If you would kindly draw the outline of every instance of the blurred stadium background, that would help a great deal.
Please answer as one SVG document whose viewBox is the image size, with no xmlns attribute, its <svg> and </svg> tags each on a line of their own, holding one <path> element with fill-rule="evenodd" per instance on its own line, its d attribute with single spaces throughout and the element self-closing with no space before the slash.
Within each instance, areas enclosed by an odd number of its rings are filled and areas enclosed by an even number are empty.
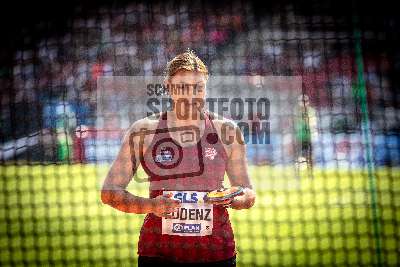
<svg viewBox="0 0 400 267">
<path fill-rule="evenodd" d="M 135 114 L 121 108 L 113 131 L 106 132 L 96 113 L 96 81 L 99 76 L 143 76 L 162 75 L 166 62 L 187 48 L 193 49 L 208 65 L 212 75 L 251 75 L 302 76 L 302 93 L 309 98 L 308 108 L 312 110 L 311 159 L 314 167 L 312 175 L 300 165 L 294 174 L 296 155 L 296 144 L 292 139 L 283 138 L 279 131 L 271 131 L 271 145 L 248 145 L 248 156 L 251 174 L 258 197 L 256 206 L 247 211 L 230 211 L 237 243 L 239 266 L 398 266 L 400 262 L 400 187 L 399 80 L 400 62 L 399 21 L 389 1 L 369 4 L 358 1 L 268 1 L 264 3 L 240 1 L 193 1 L 65 1 L 58 3 L 31 3 L 16 0 L 10 7 L 1 10 L 2 47 L 0 57 L 1 132 L 0 159 L 0 266 L 28 265 L 115 266 L 135 265 L 138 235 L 144 216 L 121 213 L 101 204 L 99 189 L 110 162 L 118 150 L 123 132 L 130 124 Z M 147 184 L 131 182 L 130 191 L 147 196 Z M 235 93 L 221 90 L 220 95 L 231 95 Z"/>
</svg>

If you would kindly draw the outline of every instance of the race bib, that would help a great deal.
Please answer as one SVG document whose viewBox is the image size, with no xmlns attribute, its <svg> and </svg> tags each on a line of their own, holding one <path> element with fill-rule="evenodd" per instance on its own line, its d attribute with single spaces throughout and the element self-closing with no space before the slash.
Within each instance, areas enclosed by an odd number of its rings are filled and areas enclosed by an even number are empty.
<svg viewBox="0 0 400 267">
<path fill-rule="evenodd" d="M 204 236 L 212 234 L 213 222 L 213 205 L 211 204 L 204 203 L 203 198 L 207 192 L 187 191 L 164 191 L 164 194 L 172 193 L 172 198 L 180 200 L 181 206 L 178 211 L 171 213 L 172 218 L 162 218 L 162 234 L 185 236 Z"/>
</svg>

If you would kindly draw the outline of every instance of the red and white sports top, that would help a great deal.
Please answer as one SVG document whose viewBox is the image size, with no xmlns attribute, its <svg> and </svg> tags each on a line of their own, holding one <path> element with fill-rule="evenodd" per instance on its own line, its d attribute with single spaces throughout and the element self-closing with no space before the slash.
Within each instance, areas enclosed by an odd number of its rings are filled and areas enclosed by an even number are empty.
<svg viewBox="0 0 400 267">
<path fill-rule="evenodd" d="M 222 187 L 227 161 L 227 154 L 213 124 L 211 114 L 204 112 L 205 129 L 200 141 L 195 145 L 182 147 L 171 138 L 169 131 L 186 131 L 182 129 L 167 129 L 167 117 L 165 112 L 160 117 L 156 133 L 150 145 L 141 159 L 141 163 L 150 180 L 150 197 L 153 198 L 166 192 L 172 191 L 174 198 L 182 200 L 182 206 L 178 212 L 172 214 L 174 219 L 161 218 L 151 213 L 146 215 L 140 234 L 138 249 L 138 254 L 142 256 L 163 257 L 171 261 L 182 262 L 206 262 L 226 260 L 236 255 L 234 237 L 228 213 L 225 207 L 202 203 L 202 198 L 205 193 Z"/>
</svg>

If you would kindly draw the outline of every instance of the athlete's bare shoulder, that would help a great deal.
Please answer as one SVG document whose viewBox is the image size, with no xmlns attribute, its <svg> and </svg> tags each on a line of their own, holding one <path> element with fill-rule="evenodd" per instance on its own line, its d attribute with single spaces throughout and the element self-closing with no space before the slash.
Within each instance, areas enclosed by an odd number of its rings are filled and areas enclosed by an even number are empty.
<svg viewBox="0 0 400 267">
<path fill-rule="evenodd" d="M 143 129 L 150 130 L 154 130 L 157 128 L 159 120 L 159 118 L 161 114 L 159 113 L 157 113 L 138 120 L 136 121 L 129 127 L 128 132 L 133 133 L 131 132 L 139 131 Z"/>
<path fill-rule="evenodd" d="M 230 119 L 224 117 L 218 114 L 211 112 L 209 112 L 210 118 L 213 122 L 215 128 L 226 150 L 228 155 L 230 155 L 232 147 L 236 144 L 243 144 L 243 135 L 241 131 L 236 122 Z"/>
<path fill-rule="evenodd" d="M 208 111 L 210 119 L 213 121 L 215 127 L 220 130 L 223 128 L 227 130 L 232 130 L 234 131 L 237 127 L 237 126 L 236 122 L 230 119 L 224 117 L 216 113 L 209 111 Z"/>
<path fill-rule="evenodd" d="M 156 129 L 158 125 L 159 121 L 160 113 L 157 113 L 138 120 L 133 123 L 128 129 L 125 134 L 125 138 L 129 138 L 131 137 L 138 136 L 137 134 L 141 132 L 139 131 L 145 130 L 152 131 Z"/>
</svg>

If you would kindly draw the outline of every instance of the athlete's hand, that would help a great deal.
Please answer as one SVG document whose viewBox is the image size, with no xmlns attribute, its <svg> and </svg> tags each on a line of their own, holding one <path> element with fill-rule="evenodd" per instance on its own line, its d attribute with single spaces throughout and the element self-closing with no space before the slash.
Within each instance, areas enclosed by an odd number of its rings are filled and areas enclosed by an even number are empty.
<svg viewBox="0 0 400 267">
<path fill-rule="evenodd" d="M 159 217 L 166 217 L 166 218 L 170 217 L 172 212 L 176 211 L 181 205 L 181 201 L 174 199 L 172 199 L 172 193 L 169 193 L 171 194 L 156 196 L 158 197 L 152 199 L 153 212 L 152 213 Z"/>
</svg>

